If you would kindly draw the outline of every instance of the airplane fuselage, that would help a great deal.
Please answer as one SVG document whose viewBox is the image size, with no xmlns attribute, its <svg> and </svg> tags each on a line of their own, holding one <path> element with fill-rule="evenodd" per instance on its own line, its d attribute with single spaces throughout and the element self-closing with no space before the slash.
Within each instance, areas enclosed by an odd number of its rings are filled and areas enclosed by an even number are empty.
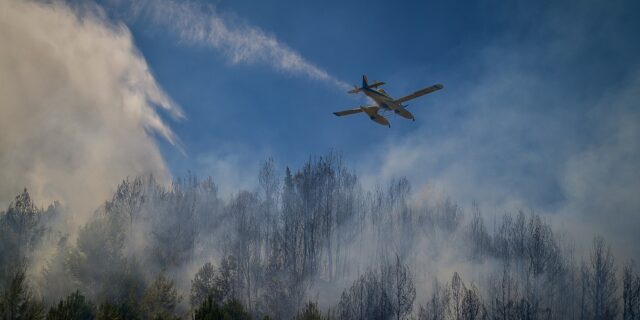
<svg viewBox="0 0 640 320">
<path fill-rule="evenodd" d="M 393 110 L 397 108 L 397 104 L 394 103 L 392 98 L 388 95 L 375 89 L 369 88 L 363 88 L 363 92 L 377 104 L 377 106 L 385 110 Z"/>
<path fill-rule="evenodd" d="M 397 102 L 382 90 L 377 90 L 374 88 L 364 87 L 363 90 L 364 94 L 366 95 L 374 101 L 378 107 L 384 110 L 391 111 L 398 115 L 407 119 L 414 120 L 414 116 L 399 103 Z"/>
</svg>

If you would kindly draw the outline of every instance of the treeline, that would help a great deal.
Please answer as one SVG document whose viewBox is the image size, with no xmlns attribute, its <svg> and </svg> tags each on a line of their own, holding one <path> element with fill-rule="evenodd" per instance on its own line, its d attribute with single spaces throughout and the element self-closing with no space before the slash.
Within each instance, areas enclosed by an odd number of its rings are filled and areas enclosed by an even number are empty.
<svg viewBox="0 0 640 320">
<path fill-rule="evenodd" d="M 411 187 L 405 178 L 365 191 L 354 173 L 344 166 L 340 157 L 332 154 L 308 160 L 301 168 L 278 173 L 272 160 L 266 161 L 259 172 L 257 190 L 242 190 L 223 200 L 212 178 L 201 180 L 194 176 L 176 180 L 170 187 L 160 185 L 151 176 L 124 180 L 113 195 L 80 229 L 71 229 L 75 216 L 57 202 L 45 209 L 36 206 L 25 189 L 0 216 L 0 312 L 2 319 L 167 319 L 178 318 L 219 319 L 226 318 L 322 319 L 640 319 L 640 276 L 630 260 L 618 265 L 603 237 L 595 236 L 590 254 L 580 257 L 555 235 L 550 225 L 537 214 L 502 215 L 490 232 L 477 205 L 466 212 L 449 199 L 418 203 L 411 197 Z M 463 282 L 463 270 L 482 270 Z M 436 276 L 446 274 L 444 283 Z"/>
<path fill-rule="evenodd" d="M 152 283 L 138 303 L 105 301 L 97 306 L 77 291 L 64 298 L 57 303 L 52 305 L 47 309 L 44 303 L 33 295 L 26 282 L 24 270 L 17 270 L 3 294 L 0 305 L 0 316 L 4 319 L 32 319 L 67 320 L 102 319 L 106 320 L 119 319 L 180 319 L 175 313 L 175 308 L 180 299 L 172 282 L 161 276 Z M 193 319 L 251 319 L 250 315 L 239 301 L 233 300 L 220 304 L 210 296 L 193 310 Z"/>
</svg>

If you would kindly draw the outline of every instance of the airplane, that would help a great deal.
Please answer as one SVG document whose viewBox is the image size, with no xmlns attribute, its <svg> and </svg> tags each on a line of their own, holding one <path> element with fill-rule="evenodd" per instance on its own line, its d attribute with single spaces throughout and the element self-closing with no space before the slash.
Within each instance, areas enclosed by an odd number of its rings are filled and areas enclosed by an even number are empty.
<svg viewBox="0 0 640 320">
<path fill-rule="evenodd" d="M 361 106 L 357 108 L 335 112 L 333 113 L 337 116 L 342 116 L 360 113 L 365 113 L 373 121 L 382 125 L 391 126 L 387 118 L 380 114 L 379 111 L 382 111 L 383 113 L 392 112 L 401 117 L 415 121 L 414 116 L 405 108 L 409 105 L 402 105 L 405 102 L 438 90 L 443 89 L 443 84 L 438 84 L 422 89 L 411 94 L 398 99 L 394 99 L 387 94 L 383 89 L 376 89 L 386 83 L 375 81 L 369 85 L 366 75 L 362 76 L 362 87 L 358 88 L 357 86 L 352 90 L 348 91 L 349 94 L 355 94 L 362 92 L 376 103 L 376 105 L 366 106 Z"/>
</svg>

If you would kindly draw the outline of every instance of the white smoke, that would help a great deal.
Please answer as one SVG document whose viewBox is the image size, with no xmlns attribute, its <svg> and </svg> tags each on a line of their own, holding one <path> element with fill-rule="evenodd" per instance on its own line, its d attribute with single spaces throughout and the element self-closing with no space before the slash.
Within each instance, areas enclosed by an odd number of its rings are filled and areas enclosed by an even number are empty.
<svg viewBox="0 0 640 320">
<path fill-rule="evenodd" d="M 309 62 L 298 53 L 276 38 L 257 27 L 244 23 L 233 21 L 226 16 L 217 12 L 215 7 L 191 1 L 157 0 L 155 1 L 138 1 L 131 4 L 129 9 L 133 16 L 150 18 L 153 22 L 163 26 L 173 33 L 183 42 L 195 45 L 203 45 L 221 51 L 233 64 L 245 63 L 249 64 L 256 63 L 266 64 L 279 71 L 306 76 L 312 79 L 326 82 L 337 87 L 342 90 L 350 86 L 337 79 L 324 70 Z"/>
<path fill-rule="evenodd" d="M 617 62 L 591 59 L 581 64 L 574 61 L 589 48 L 619 52 L 621 56 L 628 50 L 627 44 L 610 39 L 609 35 L 616 33 L 621 9 L 599 4 L 587 3 L 574 12 L 555 10 L 536 20 L 536 28 L 528 42 L 523 41 L 488 43 L 472 61 L 481 71 L 473 81 L 465 80 L 458 69 L 451 70 L 453 81 L 442 91 L 426 97 L 415 110 L 417 121 L 422 127 L 405 136 L 391 136 L 373 155 L 367 154 L 368 172 L 376 172 L 373 177 L 386 181 L 399 176 L 407 176 L 418 190 L 416 197 L 432 196 L 439 193 L 447 194 L 467 208 L 475 201 L 479 202 L 490 221 L 506 212 L 529 211 L 548 215 L 552 224 L 576 241 L 577 252 L 581 254 L 591 249 L 593 234 L 601 234 L 610 241 L 620 260 L 640 258 L 640 252 L 637 248 L 640 205 L 640 168 L 638 160 L 640 156 L 640 110 L 638 100 L 640 96 L 640 69 L 634 64 L 629 64 L 624 71 L 612 74 Z M 562 67 L 565 74 L 556 74 Z M 531 40 L 547 39 L 547 42 Z"/>
<path fill-rule="evenodd" d="M 46 204 L 54 200 L 60 200 L 74 211 L 77 225 L 111 195 L 115 187 L 124 177 L 152 173 L 162 180 L 170 177 L 153 135 L 157 134 L 173 144 L 179 143 L 175 135 L 163 120 L 157 109 L 175 118 L 183 118 L 182 112 L 158 86 L 144 59 L 133 45 L 131 34 L 125 25 L 108 23 L 102 11 L 94 6 L 74 10 L 62 3 L 39 3 L 24 1 L 1 1 L 0 6 L 0 179 L 0 204 L 5 208 L 14 196 L 26 186 L 38 203 Z"/>
</svg>

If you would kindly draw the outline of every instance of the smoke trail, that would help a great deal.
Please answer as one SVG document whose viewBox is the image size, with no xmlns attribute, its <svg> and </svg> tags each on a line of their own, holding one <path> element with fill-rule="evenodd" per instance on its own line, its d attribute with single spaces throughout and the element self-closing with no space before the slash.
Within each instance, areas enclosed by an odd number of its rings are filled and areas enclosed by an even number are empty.
<svg viewBox="0 0 640 320">
<path fill-rule="evenodd" d="M 269 35 L 259 28 L 244 23 L 240 24 L 232 21 L 217 12 L 215 7 L 194 2 L 182 2 L 170 0 L 161 0 L 159 1 L 143 1 L 135 2 L 129 9 L 134 17 L 148 17 L 154 22 L 165 27 L 182 41 L 196 45 L 204 45 L 223 52 L 226 57 L 234 64 L 245 63 L 260 63 L 268 65 L 277 70 L 293 74 L 303 75 L 313 79 L 326 82 L 343 89 L 350 86 L 346 83 L 337 79 L 305 59 L 299 54 L 273 36 Z"/>
</svg>

